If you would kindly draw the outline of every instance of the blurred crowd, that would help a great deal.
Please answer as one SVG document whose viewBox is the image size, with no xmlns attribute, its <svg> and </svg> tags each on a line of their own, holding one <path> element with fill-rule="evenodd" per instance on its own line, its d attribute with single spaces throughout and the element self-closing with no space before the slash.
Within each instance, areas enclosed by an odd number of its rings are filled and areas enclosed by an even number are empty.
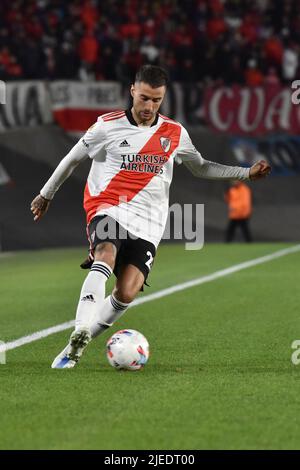
<svg viewBox="0 0 300 470">
<path fill-rule="evenodd" d="M 299 69 L 300 37 L 300 0 L 292 0 L 71 0 L 0 0 L 0 76 L 2 80 L 39 79 L 119 80 L 125 84 L 130 83 L 138 67 L 145 63 L 162 65 L 168 70 L 171 80 L 220 84 L 243 84 L 254 86 L 266 83 L 287 83 L 300 76 Z"/>
</svg>

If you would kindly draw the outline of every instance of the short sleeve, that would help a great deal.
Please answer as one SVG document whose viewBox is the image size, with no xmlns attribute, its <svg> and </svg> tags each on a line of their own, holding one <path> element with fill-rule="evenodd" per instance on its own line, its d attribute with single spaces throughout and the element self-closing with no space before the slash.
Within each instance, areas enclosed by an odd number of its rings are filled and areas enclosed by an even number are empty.
<svg viewBox="0 0 300 470">
<path fill-rule="evenodd" d="M 98 155 L 103 149 L 105 145 L 106 138 L 106 134 L 105 130 L 104 123 L 101 117 L 99 117 L 96 123 L 93 124 L 86 132 L 80 140 L 81 144 L 85 147 L 86 151 L 90 158 L 94 159 L 96 155 Z"/>
</svg>

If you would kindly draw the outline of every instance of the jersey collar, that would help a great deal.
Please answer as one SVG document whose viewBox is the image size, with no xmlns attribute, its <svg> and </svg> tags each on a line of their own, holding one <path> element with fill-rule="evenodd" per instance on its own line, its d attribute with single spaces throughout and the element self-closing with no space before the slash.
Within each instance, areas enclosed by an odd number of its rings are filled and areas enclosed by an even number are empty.
<svg viewBox="0 0 300 470">
<path fill-rule="evenodd" d="M 130 123 L 131 124 L 137 127 L 139 127 L 135 120 L 132 114 L 131 109 L 127 109 L 125 112 L 127 118 Z M 159 115 L 157 112 L 155 119 L 151 125 L 150 127 L 156 126 L 155 125 L 158 123 Z"/>
</svg>

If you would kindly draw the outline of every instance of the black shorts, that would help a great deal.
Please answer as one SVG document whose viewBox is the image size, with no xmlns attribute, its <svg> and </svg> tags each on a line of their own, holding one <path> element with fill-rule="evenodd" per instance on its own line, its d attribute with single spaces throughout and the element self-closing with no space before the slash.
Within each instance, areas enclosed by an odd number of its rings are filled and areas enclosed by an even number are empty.
<svg viewBox="0 0 300 470">
<path fill-rule="evenodd" d="M 92 255 L 97 245 L 103 242 L 111 242 L 117 247 L 117 254 L 114 273 L 117 278 L 121 267 L 125 265 L 131 264 L 137 267 L 144 275 L 144 282 L 147 286 L 146 280 L 152 267 L 156 252 L 155 246 L 150 242 L 141 238 L 137 238 L 131 234 L 108 215 L 101 215 L 93 218 L 87 228 L 88 236 L 90 244 L 90 248 Z"/>
</svg>

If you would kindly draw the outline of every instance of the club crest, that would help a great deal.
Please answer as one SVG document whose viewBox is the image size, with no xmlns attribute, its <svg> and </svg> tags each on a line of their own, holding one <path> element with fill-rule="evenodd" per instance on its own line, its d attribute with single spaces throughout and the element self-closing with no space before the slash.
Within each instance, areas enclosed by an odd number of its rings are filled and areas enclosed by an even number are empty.
<svg viewBox="0 0 300 470">
<path fill-rule="evenodd" d="M 164 137 L 160 137 L 160 141 L 162 149 L 166 152 L 168 152 L 170 150 L 171 144 L 171 139 Z"/>
</svg>

